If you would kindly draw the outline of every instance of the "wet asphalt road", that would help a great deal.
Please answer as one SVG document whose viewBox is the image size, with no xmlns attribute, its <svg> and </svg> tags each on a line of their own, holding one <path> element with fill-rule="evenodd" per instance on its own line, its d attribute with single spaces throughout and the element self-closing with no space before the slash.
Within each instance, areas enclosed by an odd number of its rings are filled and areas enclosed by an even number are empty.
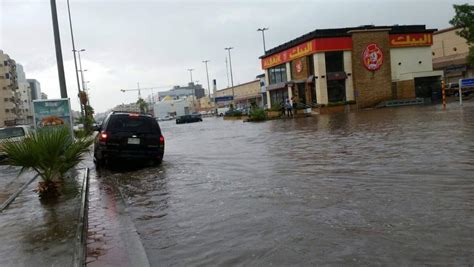
<svg viewBox="0 0 474 267">
<path fill-rule="evenodd" d="M 323 115 L 311 118 L 251 123 L 210 118 L 200 123 L 177 125 L 172 122 L 160 123 L 166 139 L 165 157 L 162 166 L 145 168 L 117 167 L 102 172 L 102 176 L 117 183 L 129 205 L 132 218 L 139 232 L 151 264 L 157 266 L 210 265 L 229 265 L 276 266 L 327 264 L 365 265 L 474 264 L 474 102 L 467 102 L 462 110 L 455 104 L 450 105 L 447 112 L 441 111 L 439 106 L 421 106 L 374 110 L 345 114 Z"/>
</svg>

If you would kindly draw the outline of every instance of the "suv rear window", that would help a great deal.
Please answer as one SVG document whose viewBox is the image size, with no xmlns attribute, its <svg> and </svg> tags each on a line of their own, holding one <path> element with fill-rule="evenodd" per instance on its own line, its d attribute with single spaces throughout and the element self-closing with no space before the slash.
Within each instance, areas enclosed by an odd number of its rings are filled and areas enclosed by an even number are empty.
<svg viewBox="0 0 474 267">
<path fill-rule="evenodd" d="M 142 116 L 117 115 L 111 116 L 111 117 L 107 127 L 107 131 L 122 132 L 128 132 L 151 133 L 156 133 L 161 134 L 160 128 L 157 123 L 153 118 Z"/>
<path fill-rule="evenodd" d="M 15 127 L 11 128 L 8 128 L 0 129 L 0 139 L 4 139 L 8 138 L 19 137 L 25 136 L 25 132 L 24 132 L 23 128 L 19 127 Z"/>
</svg>

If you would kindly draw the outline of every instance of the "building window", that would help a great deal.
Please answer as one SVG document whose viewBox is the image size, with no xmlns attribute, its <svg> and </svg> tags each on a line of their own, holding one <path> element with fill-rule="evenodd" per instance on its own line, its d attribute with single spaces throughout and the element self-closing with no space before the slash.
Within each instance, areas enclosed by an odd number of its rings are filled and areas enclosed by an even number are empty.
<svg viewBox="0 0 474 267">
<path fill-rule="evenodd" d="M 269 83 L 272 84 L 280 83 L 282 82 L 286 82 L 287 80 L 286 68 L 286 64 L 282 64 L 269 69 L 268 68 L 269 76 Z"/>
<path fill-rule="evenodd" d="M 454 46 L 453 51 L 457 51 L 457 48 L 455 47 Z"/>
<path fill-rule="evenodd" d="M 435 56 L 435 52 L 432 52 L 432 55 Z"/>
<path fill-rule="evenodd" d="M 8 79 L 10 78 L 10 74 L 9 73 L 5 73 L 5 78 Z"/>
<path fill-rule="evenodd" d="M 10 100 L 8 98 L 4 98 L 4 101 L 7 102 Z"/>
<path fill-rule="evenodd" d="M 334 72 L 340 72 L 344 71 L 343 51 L 336 51 L 332 52 L 326 52 L 325 55 L 326 67 L 326 71 L 327 73 Z"/>
</svg>

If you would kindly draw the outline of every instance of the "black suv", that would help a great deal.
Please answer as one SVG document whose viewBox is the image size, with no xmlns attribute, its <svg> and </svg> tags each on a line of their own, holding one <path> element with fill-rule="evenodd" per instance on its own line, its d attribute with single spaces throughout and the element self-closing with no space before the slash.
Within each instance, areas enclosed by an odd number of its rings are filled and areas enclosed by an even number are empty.
<svg viewBox="0 0 474 267">
<path fill-rule="evenodd" d="M 94 159 L 97 165 L 103 165 L 109 159 L 150 159 L 157 163 L 161 163 L 164 153 L 165 142 L 158 123 L 155 119 L 148 115 L 128 112 L 113 112 L 108 115 L 101 126 L 96 128 L 99 132 L 95 139 L 94 152 Z"/>
</svg>

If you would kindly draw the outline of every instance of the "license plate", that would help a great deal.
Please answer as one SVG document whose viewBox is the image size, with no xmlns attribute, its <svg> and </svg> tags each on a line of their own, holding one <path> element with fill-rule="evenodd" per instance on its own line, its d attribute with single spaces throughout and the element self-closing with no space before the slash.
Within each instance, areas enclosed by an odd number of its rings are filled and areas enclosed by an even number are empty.
<svg viewBox="0 0 474 267">
<path fill-rule="evenodd" d="M 140 144 L 140 139 L 138 138 L 128 138 L 128 144 L 131 144 L 136 145 Z"/>
</svg>

